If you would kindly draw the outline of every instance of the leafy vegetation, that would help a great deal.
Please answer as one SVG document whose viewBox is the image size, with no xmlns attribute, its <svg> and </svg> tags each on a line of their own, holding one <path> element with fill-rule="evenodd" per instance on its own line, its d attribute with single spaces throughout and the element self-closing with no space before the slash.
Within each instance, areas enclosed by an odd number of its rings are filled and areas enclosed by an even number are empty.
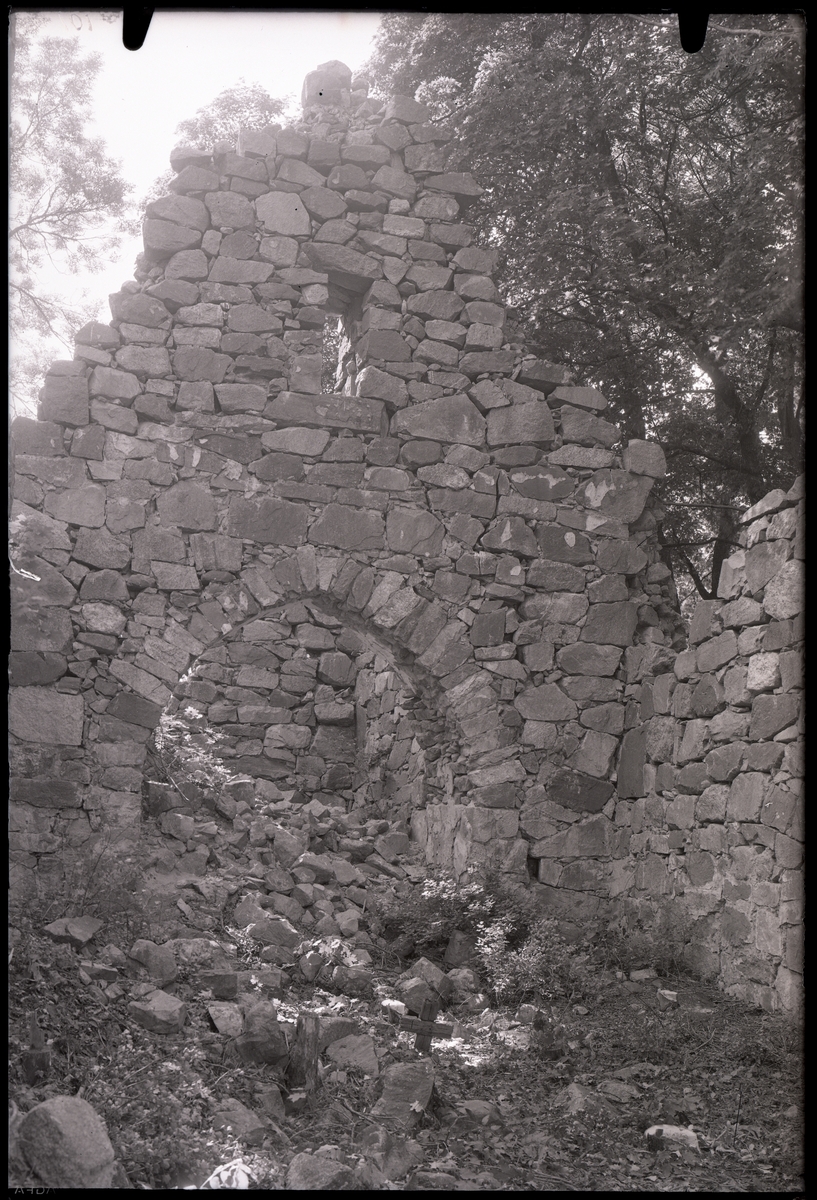
<svg viewBox="0 0 817 1200">
<path fill-rule="evenodd" d="M 56 338 L 72 351 L 74 329 L 96 312 L 95 304 L 79 310 L 42 286 L 40 273 L 46 266 L 74 274 L 101 270 L 120 241 L 115 222 L 124 220 L 130 187 L 122 177 L 120 164 L 108 156 L 103 140 L 87 136 L 93 86 L 102 64 L 99 54 L 83 54 L 72 40 L 37 36 L 46 21 L 39 13 L 18 11 L 10 17 L 11 78 L 9 155 L 10 331 L 13 346 L 12 397 L 14 408 L 34 413 L 36 406 L 35 388 L 52 354 L 41 350 L 43 338 Z"/>
<path fill-rule="evenodd" d="M 215 752 L 224 736 L 209 724 L 204 716 L 194 706 L 188 706 L 180 712 L 164 711 L 152 737 L 153 763 L 166 778 L 186 797 L 191 785 L 217 792 L 232 778 L 232 774 Z"/>
<path fill-rule="evenodd" d="M 182 143 L 211 150 L 219 145 L 223 149 L 234 150 L 240 131 L 264 131 L 284 113 L 287 101 L 273 97 L 258 83 L 247 84 L 242 77 L 237 84 L 220 92 L 212 101 L 198 109 L 195 115 L 180 122 L 175 129 Z M 141 203 L 140 208 L 165 195 L 175 172 L 168 170 L 158 177 Z"/>
<path fill-rule="evenodd" d="M 739 16 L 722 18 L 697 54 L 682 52 L 674 15 L 393 13 L 384 15 L 368 74 L 378 91 L 415 94 L 457 133 L 461 166 L 472 169 L 487 191 L 469 218 L 501 253 L 501 282 L 530 346 L 603 390 L 625 439 L 648 436 L 659 441 L 667 453 L 670 474 L 658 493 L 667 511 L 659 530 L 666 560 L 705 596 L 716 590 L 721 561 L 734 545 L 734 513 L 776 486 L 789 486 L 802 467 L 803 371 L 803 22 L 795 15 L 769 14 L 747 23 Z"/>
<path fill-rule="evenodd" d="M 176 131 L 188 144 L 211 148 L 220 142 L 228 142 L 230 150 L 234 148 L 241 130 L 261 131 L 274 122 L 284 111 L 285 101 L 271 96 L 262 86 L 256 83 L 247 84 L 242 77 L 235 86 L 223 90 L 208 104 L 197 110 L 194 116 L 183 121 L 177 126 Z"/>
<path fill-rule="evenodd" d="M 445 874 L 430 875 L 419 888 L 408 888 L 404 893 L 386 894 L 377 900 L 370 917 L 374 931 L 391 939 L 401 937 L 411 944 L 417 954 L 442 953 L 455 931 L 476 937 L 486 922 L 499 921 L 513 945 L 517 944 L 527 936 L 537 917 L 534 899 L 526 893 L 514 891 L 502 877 L 489 873 L 482 879 L 475 877 L 461 885 Z"/>
</svg>

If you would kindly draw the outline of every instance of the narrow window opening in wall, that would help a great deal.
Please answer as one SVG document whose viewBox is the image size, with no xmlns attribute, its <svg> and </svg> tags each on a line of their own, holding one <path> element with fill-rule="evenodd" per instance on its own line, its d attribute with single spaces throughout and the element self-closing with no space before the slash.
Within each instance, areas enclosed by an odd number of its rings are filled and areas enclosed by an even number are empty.
<svg viewBox="0 0 817 1200">
<path fill-rule="evenodd" d="M 344 336 L 343 323 L 340 316 L 335 314 L 329 314 L 324 322 L 322 351 L 321 392 L 338 394 L 342 389 L 344 378 L 342 358 L 342 350 L 344 342 L 348 345 L 348 339 Z"/>
<path fill-rule="evenodd" d="M 360 297 L 330 283 L 323 330 L 322 349 L 321 390 L 322 394 L 335 394 L 356 395 L 357 358 L 353 344 L 360 335 L 361 310 Z"/>
</svg>

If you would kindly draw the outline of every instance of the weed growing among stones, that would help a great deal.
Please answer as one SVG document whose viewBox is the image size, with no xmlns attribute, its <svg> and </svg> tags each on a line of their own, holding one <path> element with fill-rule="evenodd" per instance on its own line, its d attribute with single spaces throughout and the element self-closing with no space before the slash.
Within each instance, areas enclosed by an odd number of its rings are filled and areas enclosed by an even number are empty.
<svg viewBox="0 0 817 1200">
<path fill-rule="evenodd" d="M 179 713 L 164 712 L 153 736 L 154 755 L 168 779 L 183 792 L 187 783 L 219 791 L 232 778 L 232 774 L 217 756 L 217 748 L 224 735 L 213 729 L 197 709 L 189 706 Z"/>
</svg>

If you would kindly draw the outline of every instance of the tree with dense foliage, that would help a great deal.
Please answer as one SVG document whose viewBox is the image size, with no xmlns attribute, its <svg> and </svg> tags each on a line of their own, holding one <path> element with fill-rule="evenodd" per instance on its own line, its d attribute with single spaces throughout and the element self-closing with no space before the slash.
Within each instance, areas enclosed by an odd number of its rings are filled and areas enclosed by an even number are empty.
<svg viewBox="0 0 817 1200">
<path fill-rule="evenodd" d="M 181 143 L 210 150 L 220 143 L 235 147 L 240 131 L 263 131 L 285 112 L 286 100 L 273 97 L 258 83 L 247 84 L 242 77 L 236 85 L 224 90 L 210 102 L 198 109 L 195 115 L 180 122 L 175 129 Z M 142 203 L 142 209 L 150 202 L 166 194 L 174 173 L 169 169 L 155 181 Z"/>
<path fill-rule="evenodd" d="M 242 77 L 235 86 L 224 90 L 208 104 L 199 109 L 193 117 L 183 121 L 177 126 L 176 131 L 189 144 L 212 148 L 218 141 L 225 141 L 234 146 L 241 130 L 261 130 L 273 122 L 283 113 L 285 102 L 272 96 L 257 83 L 247 84 Z"/>
<path fill-rule="evenodd" d="M 394 13 L 385 16 L 367 72 L 377 91 L 415 94 L 456 130 L 459 162 L 473 170 L 487 191 L 472 217 L 484 236 L 501 251 L 501 282 L 533 348 L 604 390 L 624 437 L 655 437 L 666 450 L 670 472 L 659 493 L 666 512 L 660 531 L 667 561 L 687 572 L 701 595 L 715 592 L 721 561 L 734 544 L 734 516 L 774 486 L 789 486 L 802 467 L 803 48 L 801 19 L 784 15 L 721 18 L 697 54 L 682 51 L 675 16 L 528 13 L 507 15 Z"/>
<path fill-rule="evenodd" d="M 120 164 L 108 156 L 103 140 L 87 136 L 93 86 L 102 64 L 99 54 L 83 54 L 74 40 L 38 36 L 46 20 L 37 13 L 14 13 L 11 18 L 10 34 L 12 58 L 9 154 L 10 178 L 10 333 L 16 353 L 12 382 L 13 402 L 31 410 L 31 388 L 43 365 L 38 349 L 44 338 L 57 338 L 68 347 L 73 347 L 73 330 L 88 316 L 43 286 L 41 272 L 48 267 L 64 273 L 100 270 L 120 240 L 113 222 L 124 217 L 129 187 L 121 175 Z"/>
</svg>

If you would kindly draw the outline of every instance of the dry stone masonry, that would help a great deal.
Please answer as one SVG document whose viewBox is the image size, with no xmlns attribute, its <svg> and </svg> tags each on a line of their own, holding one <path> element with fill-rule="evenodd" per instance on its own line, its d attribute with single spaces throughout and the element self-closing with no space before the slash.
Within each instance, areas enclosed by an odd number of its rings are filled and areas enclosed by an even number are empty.
<svg viewBox="0 0 817 1200">
<path fill-rule="evenodd" d="M 651 922 L 668 902 L 691 920 L 690 953 L 731 990 L 770 1006 L 796 1006 L 800 966 L 799 631 L 802 564 L 799 493 L 775 493 L 748 515 L 746 549 L 728 561 L 722 600 L 699 605 L 687 644 L 670 573 L 658 557 L 650 492 L 666 470 L 661 448 L 641 440 L 622 446 L 602 395 L 518 343 L 493 279 L 496 252 L 476 244 L 467 215 L 482 189 L 451 157 L 450 133 L 408 96 L 377 104 L 342 63 L 328 63 L 306 77 L 300 123 L 241 134 L 237 146 L 177 147 L 169 194 L 149 205 L 135 279 L 110 298 L 112 320 L 80 329 L 74 359 L 50 366 L 36 419 L 14 420 L 12 684 L 12 886 L 21 897 L 47 888 L 71 851 L 102 835 L 138 840 L 147 742 L 165 709 L 220 731 L 223 761 L 260 794 L 331 798 L 409 829 L 430 862 L 456 871 L 491 865 L 539 890 L 544 901 L 572 917 L 624 913 Z M 335 390 L 322 391 L 322 339 L 326 317 L 342 322 Z M 148 808 L 163 815 L 161 788 L 150 787 Z"/>
</svg>

